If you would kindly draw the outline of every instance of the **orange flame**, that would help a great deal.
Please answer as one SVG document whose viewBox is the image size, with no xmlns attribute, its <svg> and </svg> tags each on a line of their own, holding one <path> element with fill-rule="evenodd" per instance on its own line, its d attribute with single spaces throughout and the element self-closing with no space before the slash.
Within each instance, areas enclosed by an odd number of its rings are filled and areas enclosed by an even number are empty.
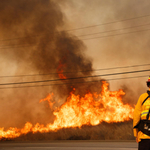
<svg viewBox="0 0 150 150">
<path fill-rule="evenodd" d="M 52 102 L 52 98 L 54 94 L 52 92 L 51 96 L 49 93 L 48 96 L 45 98 L 40 100 L 39 103 L 43 102 L 44 101 L 48 101 L 49 105 L 49 106 L 52 110 L 54 102 Z"/>
<path fill-rule="evenodd" d="M 129 105 L 127 104 L 123 104 L 121 96 L 125 94 L 122 90 L 116 91 L 109 91 L 108 88 L 108 83 L 104 82 L 103 83 L 102 87 L 102 91 L 100 94 L 94 93 L 95 94 L 89 93 L 87 94 L 83 97 L 81 97 L 72 93 L 71 92 L 69 97 L 68 97 L 66 102 L 60 107 L 56 109 L 53 113 L 56 117 L 53 123 L 54 124 L 48 124 L 45 126 L 38 123 L 34 126 L 30 123 L 28 121 L 22 129 L 12 128 L 4 132 L 4 128 L 0 128 L 0 139 L 5 138 L 14 138 L 19 136 L 22 134 L 27 134 L 28 132 L 32 132 L 34 133 L 39 132 L 44 133 L 42 132 L 56 131 L 62 128 L 75 127 L 80 127 L 84 125 L 97 125 L 104 121 L 109 123 L 118 122 L 129 121 L 127 120 L 133 119 L 133 113 L 134 109 Z M 52 98 L 53 94 L 51 96 L 50 94 L 44 99 L 40 100 L 40 102 L 48 100 L 49 103 L 51 108 L 52 106 L 50 102 Z"/>
<path fill-rule="evenodd" d="M 59 66 L 57 68 L 57 72 L 59 76 L 60 79 L 66 79 L 67 78 L 63 73 L 63 69 L 61 69 L 65 67 L 65 65 L 60 62 L 62 61 L 59 61 Z"/>
</svg>

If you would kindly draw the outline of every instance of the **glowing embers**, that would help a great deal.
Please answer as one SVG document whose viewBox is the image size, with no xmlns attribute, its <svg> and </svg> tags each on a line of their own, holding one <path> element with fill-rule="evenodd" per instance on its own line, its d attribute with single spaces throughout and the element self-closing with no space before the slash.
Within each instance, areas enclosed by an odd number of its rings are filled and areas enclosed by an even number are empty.
<svg viewBox="0 0 150 150">
<path fill-rule="evenodd" d="M 104 82 L 103 82 L 102 86 L 102 90 L 101 93 L 88 93 L 83 97 L 79 96 L 81 95 L 76 95 L 71 92 L 67 99 L 65 103 L 58 108 L 53 111 L 55 118 L 54 122 L 52 124 L 48 124 L 45 126 L 38 123 L 34 126 L 30 123 L 28 121 L 25 125 L 23 129 L 11 128 L 5 132 L 3 127 L 0 130 L 0 138 L 14 138 L 19 136 L 22 134 L 26 134 L 30 132 L 39 132 L 44 133 L 42 132 L 56 131 L 62 128 L 79 127 L 83 126 L 84 125 L 97 125 L 104 121 L 108 123 L 118 122 L 122 122 L 127 121 L 133 118 L 133 110 L 134 110 L 131 106 L 127 104 L 123 104 L 122 99 L 122 97 L 125 93 L 121 90 L 117 91 L 113 91 L 113 92 L 108 90 L 108 83 Z M 48 95 L 45 99 L 40 100 L 40 102 L 45 101 L 49 102 L 49 107 L 52 108 L 53 106 L 53 100 L 52 98 L 56 96 L 53 93 Z"/>
</svg>

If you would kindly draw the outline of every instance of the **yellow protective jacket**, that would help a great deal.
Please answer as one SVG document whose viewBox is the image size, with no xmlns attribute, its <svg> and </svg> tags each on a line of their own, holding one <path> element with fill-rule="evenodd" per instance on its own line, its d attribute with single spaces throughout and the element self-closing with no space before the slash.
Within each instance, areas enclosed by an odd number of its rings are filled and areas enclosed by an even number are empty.
<svg viewBox="0 0 150 150">
<path fill-rule="evenodd" d="M 140 119 L 142 119 L 140 120 L 146 119 L 147 113 L 149 111 L 150 105 L 150 98 L 149 98 L 145 101 L 143 105 L 142 104 L 143 101 L 147 98 L 148 94 L 149 93 L 145 93 L 143 94 L 139 97 L 139 98 L 137 103 L 135 107 L 133 119 L 133 127 L 134 127 L 139 123 Z M 143 133 L 136 128 L 134 128 L 133 131 L 135 138 L 136 136 L 139 142 L 142 140 L 140 139 L 150 139 L 150 136 L 147 135 Z"/>
</svg>

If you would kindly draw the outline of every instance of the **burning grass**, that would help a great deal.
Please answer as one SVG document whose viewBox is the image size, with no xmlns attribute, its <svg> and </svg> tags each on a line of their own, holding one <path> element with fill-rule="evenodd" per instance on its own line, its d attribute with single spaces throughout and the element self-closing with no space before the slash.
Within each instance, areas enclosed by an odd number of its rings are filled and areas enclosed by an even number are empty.
<svg viewBox="0 0 150 150">
<path fill-rule="evenodd" d="M 4 138 L 0 141 L 38 141 L 57 140 L 134 140 L 133 132 L 132 127 L 132 120 L 130 120 L 130 121 L 118 123 L 110 123 L 102 122 L 101 124 L 94 126 L 90 126 L 86 125 L 81 127 L 82 128 L 75 127 L 77 128 L 64 128 L 60 129 L 56 132 L 52 131 L 51 132 L 43 133 L 38 132 L 33 134 L 32 132 L 26 133 L 28 134 L 23 134 L 20 136 L 16 138 L 10 139 L 12 138 Z"/>
<path fill-rule="evenodd" d="M 55 117 L 54 122 L 46 125 L 41 124 L 37 123 L 35 125 L 29 122 L 26 123 L 23 128 L 11 127 L 8 130 L 4 130 L 4 128 L 0 128 L 0 140 L 5 138 L 9 139 L 14 138 L 18 139 L 25 136 L 28 140 L 28 136 L 35 137 L 38 139 L 50 139 L 52 140 L 65 139 L 63 140 L 70 139 L 124 139 L 127 137 L 121 137 L 123 136 L 123 132 L 129 130 L 133 126 L 126 127 L 128 121 L 132 120 L 133 109 L 130 105 L 122 103 L 122 98 L 121 96 L 125 94 L 122 90 L 112 92 L 108 90 L 108 83 L 104 82 L 103 81 L 102 90 L 100 94 L 94 93 L 95 94 L 89 93 L 82 97 L 76 95 L 71 92 L 69 97 L 68 97 L 66 102 L 60 107 L 53 111 Z M 51 108 L 53 106 L 51 95 L 39 102 L 47 100 Z M 125 134 L 133 135 L 130 133 L 126 132 Z M 97 98 L 98 100 L 93 99 Z"/>
</svg>

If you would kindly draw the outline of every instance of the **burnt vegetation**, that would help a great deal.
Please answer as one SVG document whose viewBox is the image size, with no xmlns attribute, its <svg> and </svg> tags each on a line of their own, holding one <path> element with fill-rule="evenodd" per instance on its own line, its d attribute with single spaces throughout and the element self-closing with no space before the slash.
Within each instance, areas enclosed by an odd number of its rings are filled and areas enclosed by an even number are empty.
<svg viewBox="0 0 150 150">
<path fill-rule="evenodd" d="M 133 140 L 135 139 L 133 135 L 132 126 L 132 119 L 131 121 L 118 123 L 109 123 L 103 122 L 100 124 L 96 126 L 85 125 L 80 128 L 66 128 L 60 129 L 56 131 L 52 131 L 47 133 L 42 133 L 38 132 L 33 134 L 32 132 L 27 133 L 26 135 L 22 135 L 19 137 L 11 139 L 12 138 L 4 138 L 0 141 L 37 141 L 60 140 Z M 125 131 L 127 132 L 124 132 Z"/>
</svg>

